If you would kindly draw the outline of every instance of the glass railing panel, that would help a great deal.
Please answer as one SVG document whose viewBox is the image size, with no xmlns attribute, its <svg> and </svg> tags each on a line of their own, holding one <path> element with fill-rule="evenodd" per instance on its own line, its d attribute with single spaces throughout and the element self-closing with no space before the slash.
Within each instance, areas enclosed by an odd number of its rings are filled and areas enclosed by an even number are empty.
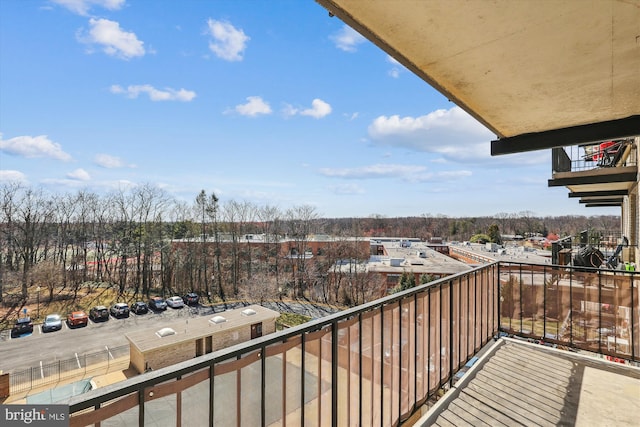
<svg viewBox="0 0 640 427">
<path fill-rule="evenodd" d="M 302 413 L 303 403 L 302 399 L 306 399 L 302 392 L 303 388 L 302 367 L 302 347 L 301 345 L 302 337 L 299 335 L 289 339 L 285 345 L 282 355 L 284 367 L 284 385 L 285 389 L 284 396 L 284 413 L 286 417 L 286 425 L 294 426 L 302 424 Z"/>
<path fill-rule="evenodd" d="M 262 416 L 261 412 L 262 392 L 261 379 L 262 381 L 262 356 L 261 352 L 254 352 L 244 356 L 240 361 L 244 362 L 237 372 L 239 379 L 239 400 L 238 405 L 240 409 L 241 422 L 240 426 L 251 426 L 260 425 Z"/>
<path fill-rule="evenodd" d="M 447 282 L 440 285 L 440 321 L 438 326 L 440 329 L 440 352 L 441 356 L 440 383 L 443 384 L 447 382 L 451 372 L 451 366 L 450 364 L 452 356 L 450 349 L 452 344 L 452 331 L 450 326 L 452 321 L 450 312 L 451 302 L 450 292 L 452 284 L 451 282 Z"/>
<path fill-rule="evenodd" d="M 384 319 L 383 324 L 384 329 L 383 338 L 384 353 L 383 356 L 383 419 L 385 425 L 390 425 L 391 421 L 399 418 L 398 407 L 399 370 L 401 347 L 399 330 L 400 320 L 400 311 L 398 301 L 384 307 L 383 312 Z"/>
<path fill-rule="evenodd" d="M 213 423 L 216 426 L 231 425 L 238 425 L 239 421 L 238 417 L 239 409 L 238 371 L 237 360 L 233 360 L 217 364 L 215 367 L 213 408 L 214 418 Z"/>
<path fill-rule="evenodd" d="M 570 308 L 571 297 L 570 288 L 570 284 L 563 279 L 562 274 L 558 271 L 551 268 L 545 270 L 543 295 L 544 301 L 544 331 L 543 336 L 545 340 L 554 341 L 559 341 L 570 338 L 570 317 L 571 313 Z"/>
<path fill-rule="evenodd" d="M 126 394 L 118 398 L 101 403 L 100 408 L 88 408 L 71 415 L 69 422 L 70 427 L 80 427 L 99 424 L 102 427 L 134 427 L 139 426 L 140 408 L 138 404 L 139 400 L 139 392 Z"/>
<path fill-rule="evenodd" d="M 370 311 L 362 314 L 360 323 L 361 327 L 360 331 L 362 344 L 362 357 L 360 370 L 361 374 L 362 393 L 360 403 L 361 411 L 360 416 L 362 421 L 362 425 L 375 425 L 374 420 L 374 408 L 378 406 L 379 398 L 375 401 L 375 391 L 374 380 L 375 376 L 374 355 L 375 350 L 373 345 L 376 341 L 374 322 L 374 317 L 375 311 Z M 380 346 L 376 349 L 379 353 Z"/>
<path fill-rule="evenodd" d="M 178 406 L 180 409 L 179 415 L 181 420 L 181 425 L 188 426 L 202 425 L 208 422 L 209 417 L 210 397 L 210 383 L 209 378 L 210 368 L 202 369 L 182 378 L 185 383 L 183 391 L 178 393 Z"/>
<path fill-rule="evenodd" d="M 382 370 L 382 362 L 384 349 L 383 340 L 383 334 L 381 310 L 374 310 L 372 318 L 372 334 L 371 338 L 372 360 L 372 371 L 373 375 L 372 385 L 371 420 L 374 425 L 381 425 L 383 401 L 384 399 L 382 392 L 383 385 Z"/>
<path fill-rule="evenodd" d="M 294 340 L 283 343 L 279 343 L 268 346 L 265 350 L 265 361 L 264 380 L 266 385 L 265 400 L 265 425 L 274 426 L 279 426 L 284 425 L 288 418 L 288 414 L 298 412 L 300 407 L 300 398 L 293 395 L 288 395 L 289 391 L 287 388 L 289 383 L 295 391 L 300 391 L 300 363 L 299 352 L 290 355 L 294 357 L 288 357 L 293 349 L 299 345 L 300 340 Z M 297 383 L 290 384 L 287 377 L 291 373 L 294 381 L 297 380 Z"/>
<path fill-rule="evenodd" d="M 145 389 L 144 416 L 144 426 L 157 427 L 172 427 L 177 424 L 178 408 L 178 402 L 177 395 L 168 390 L 166 392 L 162 389 L 170 388 L 175 380 L 169 381 L 171 382 L 159 384 L 149 389 Z"/>
<path fill-rule="evenodd" d="M 632 295 L 632 288 L 631 275 L 619 273 L 615 275 L 603 274 L 601 280 L 605 284 L 602 289 L 602 303 L 601 305 L 599 333 L 602 352 L 616 356 L 624 355 L 626 357 L 632 356 L 632 346 L 633 342 L 632 335 L 632 315 L 633 311 L 632 300 L 638 297 Z"/>
<path fill-rule="evenodd" d="M 320 426 L 331 426 L 333 406 L 332 399 L 332 391 L 335 386 L 339 394 L 344 395 L 344 391 L 339 389 L 339 384 L 333 382 L 333 368 L 332 335 L 332 331 L 330 327 L 326 327 L 322 330 L 323 334 L 320 339 L 321 351 L 320 358 L 321 368 L 319 377 L 320 379 Z"/>
<path fill-rule="evenodd" d="M 429 289 L 429 316 L 428 335 L 429 341 L 428 345 L 429 353 L 429 373 L 428 377 L 429 381 L 429 393 L 435 393 L 440 386 L 441 382 L 442 361 L 445 355 L 441 343 L 441 331 L 440 324 L 441 316 L 440 312 L 441 304 L 441 297 L 440 286 L 435 286 Z"/>
<path fill-rule="evenodd" d="M 323 384 L 327 379 L 327 375 L 323 370 L 328 370 L 322 358 L 331 357 L 322 353 L 323 347 L 320 341 L 331 332 L 324 329 L 319 331 L 306 334 L 305 339 L 305 345 L 303 354 L 304 362 L 304 394 L 305 398 L 304 415 L 305 424 L 312 425 L 323 425 L 322 412 L 324 410 L 330 413 L 330 399 L 328 407 L 323 408 L 323 404 L 327 401 L 322 398 L 322 393 L 330 387 L 331 376 L 329 369 L 328 378 L 329 384 Z"/>
<path fill-rule="evenodd" d="M 460 357 L 461 360 L 466 360 L 470 357 L 469 353 L 471 352 L 472 344 L 470 340 L 473 336 L 469 332 L 471 321 L 469 309 L 469 287 L 470 285 L 469 276 L 460 277 L 458 291 L 457 308 L 459 320 L 459 336 L 458 345 Z"/>
<path fill-rule="evenodd" d="M 408 414 L 413 408 L 413 403 L 416 399 L 415 389 L 416 377 L 416 365 L 419 358 L 416 351 L 416 336 L 415 332 L 416 326 L 416 317 L 415 302 L 413 297 L 401 300 L 401 319 L 400 332 L 402 345 L 400 359 L 400 414 Z"/>
<path fill-rule="evenodd" d="M 416 371 L 416 402 L 421 403 L 427 398 L 428 390 L 429 361 L 428 336 L 428 311 L 429 307 L 428 302 L 428 290 L 417 295 L 415 307 L 416 313 L 416 339 L 415 343 Z"/>
</svg>

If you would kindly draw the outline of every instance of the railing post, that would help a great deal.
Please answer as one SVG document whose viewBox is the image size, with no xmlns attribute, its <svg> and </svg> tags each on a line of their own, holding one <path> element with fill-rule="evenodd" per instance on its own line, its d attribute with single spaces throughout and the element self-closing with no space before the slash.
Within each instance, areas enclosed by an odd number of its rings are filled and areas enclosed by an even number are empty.
<svg viewBox="0 0 640 427">
<path fill-rule="evenodd" d="M 381 426 L 384 425 L 384 368 L 385 364 L 384 351 L 385 351 L 384 344 L 384 303 L 380 307 L 380 366 L 380 420 Z"/>
<path fill-rule="evenodd" d="M 573 347 L 573 275 L 575 270 L 571 267 L 569 277 L 569 338 L 570 346 Z"/>
<path fill-rule="evenodd" d="M 630 274 L 630 290 L 631 294 L 630 298 L 631 312 L 631 333 L 629 334 L 630 340 L 629 340 L 631 348 L 631 352 L 632 360 L 636 361 L 635 360 L 635 344 L 636 346 L 635 340 L 636 336 L 635 335 L 635 314 L 637 311 L 635 306 L 634 297 L 634 280 L 635 274 Z"/>
<path fill-rule="evenodd" d="M 362 405 L 363 385 L 362 350 L 362 313 L 358 313 L 358 342 L 359 374 L 359 393 L 358 406 L 359 410 L 358 417 L 358 425 L 361 426 L 362 424 Z M 373 351 L 372 353 L 372 365 L 373 363 Z"/>
<path fill-rule="evenodd" d="M 214 408 L 214 404 L 215 398 L 214 400 L 215 391 L 214 387 L 215 385 L 214 381 L 215 375 L 215 364 L 213 361 L 209 367 L 209 381 L 210 379 L 209 390 L 210 395 L 209 398 L 209 427 L 214 427 L 214 414 L 215 416 Z"/>
<path fill-rule="evenodd" d="M 265 373 L 266 365 L 266 348 L 267 347 L 263 346 L 260 351 L 261 361 L 261 409 L 261 425 L 264 427 L 266 423 L 266 407 L 265 403 L 266 399 L 266 371 Z M 283 387 L 285 386 L 283 383 Z"/>
<path fill-rule="evenodd" d="M 547 335 L 547 330 L 546 326 L 547 322 L 547 295 L 546 272 L 546 265 L 544 265 L 543 268 L 543 335 L 542 339 L 545 340 Z M 556 333 L 556 340 L 557 338 L 557 331 Z"/>
<path fill-rule="evenodd" d="M 418 292 L 413 295 L 414 306 L 413 315 L 414 334 L 413 332 L 414 348 L 413 360 L 414 370 L 413 380 L 414 384 L 414 400 L 412 406 L 415 410 L 415 406 L 418 399 L 417 385 L 418 361 L 417 355 L 418 351 L 417 345 L 418 343 L 418 304 Z M 424 353 L 422 359 L 425 360 Z M 424 383 L 424 377 L 423 379 L 423 385 Z"/>
<path fill-rule="evenodd" d="M 453 280 L 449 282 L 449 365 L 450 387 L 453 387 L 453 373 L 454 359 L 453 355 L 454 351 L 454 312 L 453 305 L 454 307 L 453 298 L 454 294 L 453 290 L 454 282 Z"/>
<path fill-rule="evenodd" d="M 138 414 L 139 422 L 139 426 L 144 426 L 145 424 L 145 404 L 144 406 L 145 398 L 145 389 L 143 385 L 138 392 L 138 397 L 139 401 L 138 404 L 139 408 Z"/>
<path fill-rule="evenodd" d="M 332 359 L 331 364 L 331 376 L 332 380 L 331 395 L 332 403 L 331 422 L 332 426 L 337 426 L 338 414 L 338 360 L 338 340 L 337 321 L 332 322 L 332 332 L 331 336 L 332 344 L 332 351 L 331 355 Z M 349 410 L 348 406 L 346 410 Z"/>
<path fill-rule="evenodd" d="M 597 270 L 598 276 L 598 350 L 601 355 L 602 353 L 602 273 L 600 269 Z"/>
<path fill-rule="evenodd" d="M 306 360 L 306 355 L 305 350 L 306 344 L 306 333 L 303 332 L 301 335 L 301 390 L 300 394 L 301 402 L 301 425 L 304 426 L 305 424 L 305 380 L 306 374 L 305 370 L 306 368 L 305 364 Z"/>
<path fill-rule="evenodd" d="M 494 299 L 496 299 L 497 313 L 496 312 L 497 326 L 497 330 L 498 334 L 502 329 L 501 314 L 501 304 L 502 292 L 500 282 L 500 268 L 501 264 L 500 261 L 497 265 L 497 278 L 498 279 L 494 280 L 496 288 L 495 289 L 495 294 Z"/>
</svg>

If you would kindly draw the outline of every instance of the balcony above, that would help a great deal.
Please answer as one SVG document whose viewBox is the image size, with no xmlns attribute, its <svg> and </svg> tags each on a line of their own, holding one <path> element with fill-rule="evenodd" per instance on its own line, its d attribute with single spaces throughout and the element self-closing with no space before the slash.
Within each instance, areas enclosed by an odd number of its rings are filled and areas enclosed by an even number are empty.
<svg viewBox="0 0 640 427">
<path fill-rule="evenodd" d="M 548 182 L 549 187 L 566 186 L 571 192 L 570 197 L 580 197 L 580 202 L 585 203 L 587 207 L 594 206 L 620 206 L 624 196 L 628 195 L 631 188 L 638 182 L 637 153 L 637 143 L 631 138 L 584 145 L 553 148 L 552 153 L 552 177 Z"/>
</svg>

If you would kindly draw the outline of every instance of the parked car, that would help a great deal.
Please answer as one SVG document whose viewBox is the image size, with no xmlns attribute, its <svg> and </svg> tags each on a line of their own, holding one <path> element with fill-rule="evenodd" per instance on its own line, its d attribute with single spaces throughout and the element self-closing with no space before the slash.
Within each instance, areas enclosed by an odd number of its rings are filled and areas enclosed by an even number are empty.
<svg viewBox="0 0 640 427">
<path fill-rule="evenodd" d="M 179 296 L 172 296 L 166 300 L 167 305 L 173 308 L 181 308 L 184 306 L 184 302 L 182 298 Z"/>
<path fill-rule="evenodd" d="M 23 317 L 17 319 L 11 331 L 11 338 L 15 338 L 24 334 L 31 333 L 33 332 L 33 324 L 30 317 Z"/>
<path fill-rule="evenodd" d="M 42 326 L 42 332 L 50 332 L 57 331 L 62 329 L 62 317 L 58 314 L 51 314 L 46 316 Z"/>
<path fill-rule="evenodd" d="M 87 326 L 88 322 L 88 315 L 83 311 L 75 311 L 67 315 L 67 322 L 69 327 L 83 326 Z"/>
<path fill-rule="evenodd" d="M 167 304 L 165 300 L 161 297 L 152 297 L 150 300 L 148 305 L 150 309 L 158 311 L 159 310 L 166 310 L 167 306 Z"/>
<path fill-rule="evenodd" d="M 130 312 L 129 306 L 125 303 L 117 303 L 113 305 L 112 305 L 110 309 L 110 312 L 112 316 L 116 318 L 125 317 L 129 317 L 129 310 Z"/>
<path fill-rule="evenodd" d="M 131 311 L 138 315 L 147 313 L 148 311 L 148 305 L 141 301 L 139 301 L 134 303 L 131 307 Z"/>
<path fill-rule="evenodd" d="M 108 321 L 109 319 L 109 310 L 104 306 L 94 306 L 90 311 L 89 316 L 91 320 L 95 322 L 102 321 Z"/>
<path fill-rule="evenodd" d="M 187 294 L 183 297 L 184 304 L 191 306 L 197 306 L 199 302 L 199 298 L 198 294 L 192 292 Z"/>
</svg>

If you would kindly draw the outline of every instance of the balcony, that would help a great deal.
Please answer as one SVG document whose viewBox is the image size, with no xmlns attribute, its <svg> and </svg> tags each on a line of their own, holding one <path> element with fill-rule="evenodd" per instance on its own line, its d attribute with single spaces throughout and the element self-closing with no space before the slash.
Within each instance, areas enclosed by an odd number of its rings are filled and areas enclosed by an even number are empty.
<svg viewBox="0 0 640 427">
<path fill-rule="evenodd" d="M 624 196 L 628 195 L 630 190 L 637 182 L 637 148 L 634 139 L 623 139 L 594 144 L 552 148 L 552 178 L 548 182 L 548 186 L 566 186 L 571 192 L 570 197 L 581 197 L 580 203 L 585 203 L 587 207 L 594 206 L 620 206 Z"/>
<path fill-rule="evenodd" d="M 452 387 L 464 369 L 500 333 L 579 352 L 595 353 L 608 358 L 637 362 L 640 358 L 638 273 L 595 269 L 499 262 L 455 275 L 293 328 L 142 375 L 72 398 L 70 402 L 70 426 L 201 425 L 398 425 L 418 413 L 421 406 Z"/>
</svg>

